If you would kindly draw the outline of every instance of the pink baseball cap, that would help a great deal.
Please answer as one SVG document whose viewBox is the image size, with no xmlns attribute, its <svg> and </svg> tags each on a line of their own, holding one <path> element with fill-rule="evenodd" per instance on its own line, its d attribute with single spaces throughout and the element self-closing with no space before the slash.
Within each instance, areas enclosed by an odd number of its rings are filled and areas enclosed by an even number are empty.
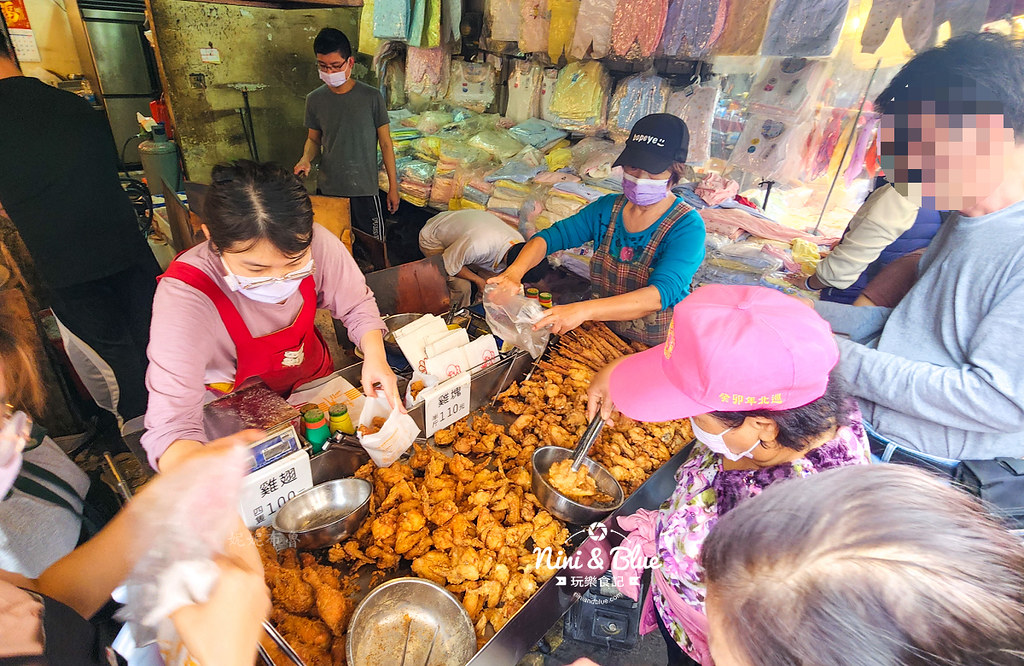
<svg viewBox="0 0 1024 666">
<path fill-rule="evenodd" d="M 715 411 L 785 410 L 803 406 L 824 395 L 832 369 L 840 358 L 829 324 L 810 307 L 796 299 L 769 288 L 753 286 L 706 285 L 695 290 L 675 307 L 666 343 L 624 359 L 611 375 L 611 398 L 617 409 L 630 418 L 651 422 L 669 421 Z"/>
</svg>

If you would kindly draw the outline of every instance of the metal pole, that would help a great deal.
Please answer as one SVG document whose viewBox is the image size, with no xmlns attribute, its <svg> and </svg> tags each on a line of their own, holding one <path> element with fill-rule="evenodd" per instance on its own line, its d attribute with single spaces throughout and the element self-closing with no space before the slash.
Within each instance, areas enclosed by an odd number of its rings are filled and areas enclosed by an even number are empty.
<svg viewBox="0 0 1024 666">
<path fill-rule="evenodd" d="M 853 141 L 859 119 L 861 116 L 872 84 L 881 63 L 881 59 L 878 59 L 870 77 L 851 129 L 850 137 L 845 146 L 835 175 L 830 186 L 824 203 L 813 231 L 813 235 L 819 235 L 819 228 L 831 196 L 837 181 L 848 151 Z"/>
<path fill-rule="evenodd" d="M 260 160 L 257 147 L 256 138 L 249 98 L 249 94 L 247 90 L 242 90 L 245 113 L 247 120 L 247 137 L 250 141 L 250 151 L 254 161 L 259 162 Z"/>
</svg>

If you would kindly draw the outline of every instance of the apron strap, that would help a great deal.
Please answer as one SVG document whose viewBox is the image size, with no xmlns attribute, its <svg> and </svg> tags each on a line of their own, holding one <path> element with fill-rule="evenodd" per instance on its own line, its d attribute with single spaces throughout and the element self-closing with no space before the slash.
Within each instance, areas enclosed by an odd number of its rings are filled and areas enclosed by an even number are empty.
<svg viewBox="0 0 1024 666">
<path fill-rule="evenodd" d="M 233 342 L 238 346 L 240 342 L 245 342 L 254 339 L 237 309 L 224 292 L 204 271 L 190 264 L 180 261 L 174 261 L 159 279 L 168 278 L 177 279 L 206 295 L 215 306 Z"/>
</svg>

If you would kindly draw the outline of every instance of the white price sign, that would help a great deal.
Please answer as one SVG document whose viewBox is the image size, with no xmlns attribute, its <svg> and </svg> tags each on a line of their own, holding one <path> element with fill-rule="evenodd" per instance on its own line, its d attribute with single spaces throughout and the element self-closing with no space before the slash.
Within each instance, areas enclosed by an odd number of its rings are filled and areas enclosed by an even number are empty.
<svg viewBox="0 0 1024 666">
<path fill-rule="evenodd" d="M 434 387 L 424 389 L 420 395 L 424 401 L 424 415 L 426 436 L 430 437 L 436 432 L 449 426 L 468 415 L 470 411 L 471 373 L 465 372 L 454 377 Z"/>
<path fill-rule="evenodd" d="M 272 524 L 274 514 L 288 501 L 300 493 L 313 487 L 310 459 L 306 452 L 300 450 L 246 476 L 243 482 L 240 497 L 240 512 L 244 522 L 250 530 Z"/>
</svg>

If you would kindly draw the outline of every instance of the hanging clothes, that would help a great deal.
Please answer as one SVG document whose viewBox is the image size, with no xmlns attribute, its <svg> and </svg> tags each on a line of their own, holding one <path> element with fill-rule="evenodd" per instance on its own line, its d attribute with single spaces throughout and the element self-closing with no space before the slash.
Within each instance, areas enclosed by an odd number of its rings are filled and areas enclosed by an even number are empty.
<svg viewBox="0 0 1024 666">
<path fill-rule="evenodd" d="M 576 25 L 577 17 L 580 6 L 580 0 L 548 0 L 550 19 L 548 53 L 552 63 L 557 63 L 564 51 L 568 57 Z"/>
<path fill-rule="evenodd" d="M 411 46 L 426 48 L 435 48 L 440 46 L 441 20 L 441 0 L 413 0 L 412 16 L 407 43 Z"/>
<path fill-rule="evenodd" d="M 548 8 L 548 0 L 521 0 L 521 20 L 519 28 L 519 48 L 525 53 L 542 52 L 547 50 L 550 22 Z"/>
<path fill-rule="evenodd" d="M 762 177 L 767 180 L 778 180 L 783 177 L 790 152 L 790 146 L 803 139 L 808 128 L 805 124 L 758 115 L 752 115 L 748 120 L 736 144 L 729 161 L 736 167 Z"/>
<path fill-rule="evenodd" d="M 373 36 L 379 39 L 405 41 L 408 37 L 411 21 L 412 8 L 409 0 L 375 0 L 373 7 Z"/>
<path fill-rule="evenodd" d="M 811 102 L 817 99 L 827 77 L 829 62 L 825 60 L 811 60 L 804 58 L 789 58 L 779 59 L 773 58 L 768 60 L 757 81 L 751 88 L 747 101 L 752 110 L 778 116 L 804 115 Z"/>
<path fill-rule="evenodd" d="M 805 0 L 775 0 L 761 48 L 761 54 L 767 56 L 822 57 L 831 55 L 837 44 L 847 12 L 849 0 L 816 0 L 812 3 Z"/>
<path fill-rule="evenodd" d="M 360 11 L 358 51 L 366 55 L 373 56 L 376 54 L 381 41 L 373 36 L 374 6 L 374 0 L 365 0 Z"/>
<path fill-rule="evenodd" d="M 508 101 L 505 116 L 514 122 L 521 123 L 530 118 L 540 117 L 541 80 L 543 73 L 543 68 L 539 63 L 521 60 L 514 60 L 507 84 L 508 90 Z"/>
<path fill-rule="evenodd" d="M 880 122 L 880 116 L 873 114 L 862 116 L 863 123 L 856 138 L 849 164 L 844 174 L 844 183 L 848 189 L 853 182 L 865 169 L 865 157 L 869 149 L 873 144 L 877 128 Z"/>
<path fill-rule="evenodd" d="M 521 14 L 521 5 L 520 0 L 488 0 L 488 12 L 490 32 L 490 40 L 496 41 L 515 42 L 519 41 L 519 26 Z"/>
<path fill-rule="evenodd" d="M 474 63 L 457 60 L 452 60 L 448 99 L 453 105 L 481 113 L 485 112 L 495 99 L 496 75 L 496 69 L 489 63 Z"/>
<path fill-rule="evenodd" d="M 903 34 L 906 41 L 915 52 L 920 52 L 935 45 L 939 26 L 949 20 L 952 37 L 979 31 L 986 21 L 990 3 L 973 0 L 876 0 L 872 3 L 861 39 L 862 52 L 875 53 L 887 37 L 896 19 L 901 18 Z M 1012 5 L 1024 3 L 1004 2 L 1005 6 L 1012 11 Z"/>
<path fill-rule="evenodd" d="M 639 74 L 622 79 L 618 84 L 612 99 L 609 115 L 609 130 L 613 139 L 625 141 L 637 120 L 651 114 L 664 112 L 670 90 L 666 80 L 652 73 L 648 74 Z"/>
<path fill-rule="evenodd" d="M 441 27 L 440 44 L 452 44 L 460 40 L 461 36 L 462 8 L 462 0 L 441 0 Z"/>
<path fill-rule="evenodd" d="M 715 86 L 696 86 L 671 93 L 666 104 L 666 112 L 681 118 L 687 126 L 689 133 L 689 142 L 687 164 L 700 165 L 710 158 L 710 147 L 713 119 L 719 96 L 719 88 Z"/>
<path fill-rule="evenodd" d="M 808 179 L 813 180 L 824 175 L 829 171 L 829 167 L 842 134 L 844 118 L 847 110 L 839 108 L 833 108 L 829 118 L 821 133 L 821 139 L 817 143 L 817 149 L 810 164 Z"/>
<path fill-rule="evenodd" d="M 564 129 L 584 131 L 597 131 L 604 128 L 606 119 L 609 79 L 601 63 L 597 61 L 574 62 L 559 71 L 550 109 L 557 118 L 554 124 Z"/>
<path fill-rule="evenodd" d="M 428 49 L 409 47 L 406 61 L 405 80 L 405 90 L 409 93 L 443 99 L 448 88 L 448 77 L 450 65 L 450 54 L 446 48 L 438 48 Z"/>
<path fill-rule="evenodd" d="M 772 0 L 746 0 L 739 6 L 735 3 L 730 3 L 730 11 L 726 12 L 725 24 L 721 35 L 714 45 L 713 51 L 717 55 L 738 55 L 743 56 L 756 55 L 762 42 L 767 25 Z"/>
<path fill-rule="evenodd" d="M 570 50 L 570 54 L 577 59 L 583 59 L 587 53 L 590 48 L 593 59 L 600 59 L 607 56 L 611 47 L 612 23 L 616 10 L 617 0 L 582 0 L 578 13 L 575 32 Z"/>
<path fill-rule="evenodd" d="M 709 54 L 712 46 L 721 35 L 724 29 L 729 6 L 729 0 L 671 0 L 668 10 L 666 28 L 662 39 L 661 50 L 667 56 L 703 57 Z"/>
<path fill-rule="evenodd" d="M 666 22 L 668 7 L 668 0 L 620 0 L 616 8 L 613 25 L 612 38 L 612 52 L 617 55 L 640 59 L 649 57 L 653 55 L 660 41 Z"/>
<path fill-rule="evenodd" d="M 558 117 L 556 113 L 552 112 L 551 105 L 556 89 L 559 72 L 558 68 L 547 68 L 543 70 L 540 87 L 540 107 L 542 119 L 553 123 L 557 121 Z"/>
</svg>

